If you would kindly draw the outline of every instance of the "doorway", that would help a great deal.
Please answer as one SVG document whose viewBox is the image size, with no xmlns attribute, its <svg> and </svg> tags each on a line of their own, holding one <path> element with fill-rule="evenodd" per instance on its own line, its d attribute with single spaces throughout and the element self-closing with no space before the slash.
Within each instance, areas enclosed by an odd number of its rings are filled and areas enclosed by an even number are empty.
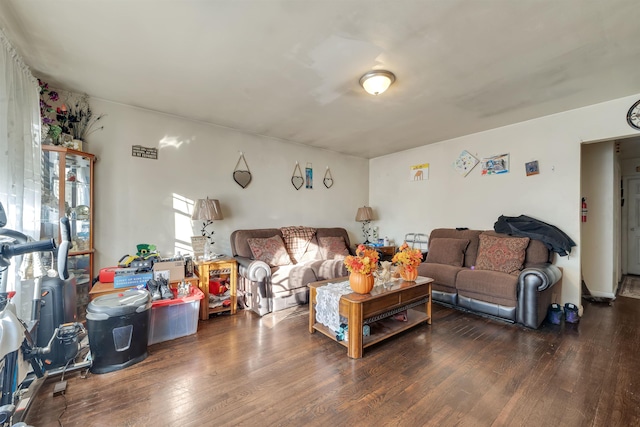
<svg viewBox="0 0 640 427">
<path fill-rule="evenodd" d="M 624 199 L 627 205 L 627 226 L 623 233 L 626 231 L 627 252 L 626 255 L 627 263 L 626 273 L 634 275 L 640 275 L 640 177 L 636 178 L 631 178 L 627 180 L 626 196 Z"/>
</svg>

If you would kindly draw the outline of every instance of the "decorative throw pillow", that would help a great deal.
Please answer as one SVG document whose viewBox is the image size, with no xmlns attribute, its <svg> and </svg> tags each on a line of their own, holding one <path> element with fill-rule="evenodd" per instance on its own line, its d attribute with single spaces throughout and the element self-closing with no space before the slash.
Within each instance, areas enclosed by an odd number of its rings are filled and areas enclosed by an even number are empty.
<svg viewBox="0 0 640 427">
<path fill-rule="evenodd" d="M 315 235 L 317 229 L 303 226 L 291 226 L 289 227 L 284 227 L 280 228 L 286 248 L 290 256 L 290 259 L 299 262 L 306 252 L 310 242 Z"/>
<path fill-rule="evenodd" d="M 320 251 L 323 258 L 327 260 L 339 259 L 343 259 L 350 254 L 349 252 L 344 239 L 342 236 L 319 237 L 319 241 Z"/>
<path fill-rule="evenodd" d="M 253 255 L 254 259 L 263 261 L 273 267 L 278 266 L 288 265 L 292 264 L 290 257 L 285 247 L 283 240 L 278 234 L 269 238 L 252 238 L 246 239 Z"/>
<path fill-rule="evenodd" d="M 425 262 L 430 263 L 445 264 L 460 267 L 464 264 L 464 260 L 465 252 L 470 242 L 468 239 L 448 238 L 434 238 L 429 243 L 427 257 Z"/>
<path fill-rule="evenodd" d="M 529 244 L 530 238 L 526 237 L 499 237 L 482 234 L 480 234 L 478 254 L 475 267 L 476 269 L 502 272 L 514 275 L 518 275 L 523 268 L 526 253 L 526 249 Z"/>
</svg>

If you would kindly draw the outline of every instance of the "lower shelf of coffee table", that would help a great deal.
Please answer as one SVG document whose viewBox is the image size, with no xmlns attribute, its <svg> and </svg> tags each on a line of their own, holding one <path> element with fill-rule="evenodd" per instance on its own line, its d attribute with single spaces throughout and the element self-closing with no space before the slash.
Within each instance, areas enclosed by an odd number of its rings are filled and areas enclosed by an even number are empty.
<svg viewBox="0 0 640 427">
<path fill-rule="evenodd" d="M 370 330 L 370 335 L 363 338 L 363 348 L 373 345 L 393 336 L 405 331 L 421 323 L 427 322 L 429 318 L 424 310 L 414 309 L 408 309 L 407 314 L 407 322 L 395 320 L 392 316 L 369 324 Z M 335 332 L 320 323 L 315 323 L 313 327 L 316 331 L 320 332 L 330 338 L 348 348 L 348 341 L 337 341 Z"/>
</svg>

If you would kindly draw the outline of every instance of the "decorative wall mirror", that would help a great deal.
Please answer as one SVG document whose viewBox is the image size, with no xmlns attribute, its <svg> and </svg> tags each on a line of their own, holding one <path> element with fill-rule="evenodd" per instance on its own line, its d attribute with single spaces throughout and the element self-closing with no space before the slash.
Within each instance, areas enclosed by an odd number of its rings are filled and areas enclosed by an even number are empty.
<svg viewBox="0 0 640 427">
<path fill-rule="evenodd" d="M 237 163 L 233 173 L 233 177 L 234 181 L 244 189 L 248 186 L 252 178 L 248 165 L 242 152 L 240 152 L 240 156 Z M 242 169 L 241 162 L 245 163 L 244 164 L 244 169 Z"/>
<path fill-rule="evenodd" d="M 295 165 L 291 180 L 292 184 L 296 190 L 299 190 L 303 185 L 305 181 L 301 171 L 301 169 L 298 162 L 296 160 L 296 165 Z"/>
<path fill-rule="evenodd" d="M 331 188 L 333 184 L 333 179 L 329 167 L 327 166 L 323 181 L 324 184 L 327 189 Z"/>
</svg>

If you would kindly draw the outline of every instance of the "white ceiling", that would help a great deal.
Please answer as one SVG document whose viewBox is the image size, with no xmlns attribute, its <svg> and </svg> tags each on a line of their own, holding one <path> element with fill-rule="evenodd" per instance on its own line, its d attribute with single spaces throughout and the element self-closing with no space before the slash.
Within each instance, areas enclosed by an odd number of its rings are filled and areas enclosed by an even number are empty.
<svg viewBox="0 0 640 427">
<path fill-rule="evenodd" d="M 91 96 L 362 157 L 369 158 L 625 96 L 640 93 L 640 8 L 638 0 L 179 0 L 1 0 L 0 5 L 0 26 L 34 74 L 58 88 L 87 93 Z M 397 81 L 385 94 L 375 97 L 364 92 L 358 84 L 359 76 L 372 69 L 386 69 L 396 73 Z"/>
</svg>

